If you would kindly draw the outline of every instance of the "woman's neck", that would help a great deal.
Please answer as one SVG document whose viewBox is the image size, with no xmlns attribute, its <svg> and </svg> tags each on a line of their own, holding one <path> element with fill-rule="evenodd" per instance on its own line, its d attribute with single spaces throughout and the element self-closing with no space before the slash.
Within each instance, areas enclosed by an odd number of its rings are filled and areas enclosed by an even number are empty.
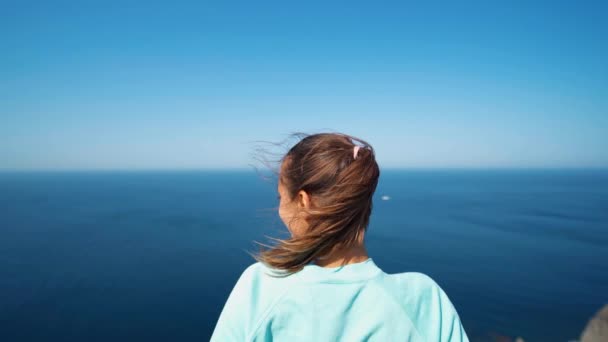
<svg viewBox="0 0 608 342">
<path fill-rule="evenodd" d="M 340 249 L 332 252 L 329 255 L 318 258 L 315 260 L 315 264 L 322 267 L 335 267 L 362 262 L 369 259 L 365 246 L 363 242 L 363 238 L 361 237 L 360 241 L 355 245 L 344 249 Z"/>
</svg>

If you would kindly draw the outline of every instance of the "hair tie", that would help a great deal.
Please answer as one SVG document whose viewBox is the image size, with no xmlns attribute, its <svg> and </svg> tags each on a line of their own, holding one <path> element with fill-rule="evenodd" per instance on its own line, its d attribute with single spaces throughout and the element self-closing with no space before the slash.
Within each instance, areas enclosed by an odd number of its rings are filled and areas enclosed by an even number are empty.
<svg viewBox="0 0 608 342">
<path fill-rule="evenodd" d="M 355 144 L 354 149 L 353 156 L 355 160 L 357 157 L 357 155 L 360 148 L 360 146 L 356 145 Z"/>
</svg>

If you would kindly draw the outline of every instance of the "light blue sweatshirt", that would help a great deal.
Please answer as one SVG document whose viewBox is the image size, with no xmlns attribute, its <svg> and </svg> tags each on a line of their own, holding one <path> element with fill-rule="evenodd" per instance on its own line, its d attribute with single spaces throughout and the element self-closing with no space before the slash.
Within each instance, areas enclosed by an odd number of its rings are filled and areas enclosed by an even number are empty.
<svg viewBox="0 0 608 342">
<path fill-rule="evenodd" d="M 284 278 L 274 278 L 268 275 L 274 273 L 272 269 L 259 262 L 251 265 L 242 273 L 223 308 L 210 341 L 275 341 L 282 342 L 313 341 L 317 342 L 336 341 L 468 341 L 456 310 L 442 289 L 429 277 L 420 273 L 385 274 L 370 258 L 362 262 L 331 268 L 326 268 L 311 264 L 305 266 L 303 270 Z"/>
</svg>

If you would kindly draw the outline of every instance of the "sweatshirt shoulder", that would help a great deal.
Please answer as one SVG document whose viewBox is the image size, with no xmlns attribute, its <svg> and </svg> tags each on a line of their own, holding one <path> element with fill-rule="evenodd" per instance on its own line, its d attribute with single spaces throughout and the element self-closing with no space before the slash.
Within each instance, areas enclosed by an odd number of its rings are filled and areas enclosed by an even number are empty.
<svg viewBox="0 0 608 342">
<path fill-rule="evenodd" d="M 459 316 L 454 306 L 447 295 L 436 281 L 429 276 L 425 274 L 417 272 L 405 272 L 407 273 L 391 274 L 387 276 L 391 281 L 387 281 L 388 285 L 403 306 L 404 310 L 427 341 L 469 341 L 460 321 Z"/>
<path fill-rule="evenodd" d="M 400 287 L 404 286 L 410 290 L 414 289 L 422 291 L 432 291 L 436 290 L 440 288 L 436 281 L 429 276 L 423 273 L 417 272 L 403 272 L 405 273 L 387 274 L 386 273 L 386 277 L 390 283 L 394 283 Z"/>
<path fill-rule="evenodd" d="M 432 309 L 440 309 L 442 301 L 447 298 L 441 287 L 429 276 L 425 274 L 417 272 L 407 272 L 395 274 L 387 274 L 384 283 L 387 291 L 391 292 L 403 305 L 405 310 L 409 312 L 415 312 L 421 308 Z"/>
<path fill-rule="evenodd" d="M 294 279 L 291 277 L 282 278 L 277 275 L 281 274 L 261 262 L 255 262 L 246 267 L 240 276 L 238 282 L 243 287 L 249 287 L 258 294 L 261 292 L 270 292 L 270 295 L 279 293 L 283 291 L 276 291 L 283 289 L 286 282 L 290 282 Z"/>
<path fill-rule="evenodd" d="M 255 263 L 247 266 L 241 273 L 236 283 L 235 287 L 239 288 L 251 283 L 259 272 L 259 268 L 260 266 Z"/>
<path fill-rule="evenodd" d="M 259 273 L 264 266 L 261 262 L 256 262 L 247 266 L 243 271 L 241 275 L 241 277 L 251 277 Z"/>
<path fill-rule="evenodd" d="M 280 274 L 275 270 L 269 267 L 263 263 L 258 261 L 249 265 L 245 269 L 242 273 L 241 277 L 248 278 L 254 278 L 259 277 L 268 278 L 274 275 Z"/>
<path fill-rule="evenodd" d="M 415 284 L 421 287 L 435 287 L 439 285 L 434 280 L 426 274 L 418 272 L 407 272 L 403 273 L 393 274 L 390 276 L 394 276 L 402 281 L 406 281 L 411 284 Z"/>
</svg>

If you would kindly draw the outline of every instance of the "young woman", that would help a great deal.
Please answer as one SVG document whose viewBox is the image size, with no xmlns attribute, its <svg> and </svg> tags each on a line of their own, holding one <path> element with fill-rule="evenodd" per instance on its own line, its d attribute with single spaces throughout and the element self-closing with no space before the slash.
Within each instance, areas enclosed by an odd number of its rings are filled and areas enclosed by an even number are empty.
<svg viewBox="0 0 608 342">
<path fill-rule="evenodd" d="M 233 289 L 221 313 L 212 336 L 211 341 L 428 341 L 468 341 L 456 310 L 442 289 L 429 277 L 420 273 L 387 274 L 382 271 L 367 254 L 364 239 L 372 209 L 372 197 L 375 191 L 380 173 L 373 148 L 363 140 L 341 133 L 323 133 L 305 136 L 282 158 L 278 182 L 280 200 L 279 215 L 291 234 L 289 240 L 274 239 L 276 244 L 260 251 L 255 257 L 258 262 L 251 265 L 243 272 Z"/>
</svg>

